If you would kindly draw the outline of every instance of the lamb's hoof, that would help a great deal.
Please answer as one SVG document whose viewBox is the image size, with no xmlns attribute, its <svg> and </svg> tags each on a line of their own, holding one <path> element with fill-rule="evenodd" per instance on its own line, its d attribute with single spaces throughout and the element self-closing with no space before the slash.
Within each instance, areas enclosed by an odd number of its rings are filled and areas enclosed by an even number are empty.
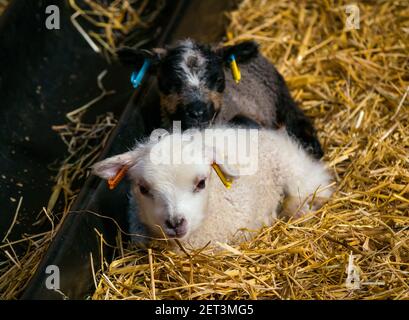
<svg viewBox="0 0 409 320">
<path fill-rule="evenodd" d="M 294 197 L 289 196 L 284 199 L 283 206 L 282 214 L 284 217 L 297 219 L 301 218 L 306 215 L 313 213 L 320 209 L 329 199 L 329 196 L 323 197 L 318 196 L 314 197 L 311 196 L 307 199 L 301 204 L 299 200 Z"/>
</svg>

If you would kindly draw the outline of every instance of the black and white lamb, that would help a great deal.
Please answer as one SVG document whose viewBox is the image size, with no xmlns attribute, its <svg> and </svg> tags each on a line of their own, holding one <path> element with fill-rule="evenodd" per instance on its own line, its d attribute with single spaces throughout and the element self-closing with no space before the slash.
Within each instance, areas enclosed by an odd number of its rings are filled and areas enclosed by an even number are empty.
<svg viewBox="0 0 409 320">
<path fill-rule="evenodd" d="M 133 150 L 101 161 L 93 166 L 93 173 L 105 179 L 113 178 L 122 167 L 128 166 L 127 173 L 131 183 L 132 201 L 136 201 L 138 212 L 132 212 L 131 220 L 140 220 L 147 228 L 151 237 L 177 238 L 186 246 L 196 248 L 204 246 L 210 241 L 224 242 L 233 244 L 242 241 L 244 233 L 237 233 L 239 229 L 257 230 L 265 225 L 270 226 L 281 210 L 291 216 L 303 214 L 319 208 L 333 192 L 329 186 L 331 178 L 322 162 L 313 158 L 290 137 L 284 129 L 273 130 L 263 129 L 259 130 L 229 127 L 215 127 L 204 130 L 188 130 L 183 133 L 168 134 L 137 145 Z M 233 181 L 230 189 L 226 188 L 213 168 L 215 162 L 226 178 Z"/>
<path fill-rule="evenodd" d="M 236 45 L 213 48 L 188 39 L 179 42 L 173 47 L 148 50 L 125 48 L 118 51 L 118 57 L 124 64 L 131 65 L 136 69 L 141 67 L 145 59 L 149 59 L 150 63 L 149 73 L 156 75 L 161 99 L 162 122 L 164 126 L 170 126 L 173 121 L 181 121 L 183 129 L 195 127 L 205 127 L 211 122 L 216 124 L 233 123 L 251 126 L 257 125 L 266 128 L 276 128 L 285 127 L 291 137 L 295 138 L 311 155 L 318 159 L 324 155 L 315 130 L 310 120 L 298 106 L 291 96 L 284 79 L 272 64 L 260 54 L 256 42 L 246 41 Z M 233 53 L 241 69 L 242 81 L 237 85 L 229 72 L 230 64 L 230 58 Z"/>
</svg>

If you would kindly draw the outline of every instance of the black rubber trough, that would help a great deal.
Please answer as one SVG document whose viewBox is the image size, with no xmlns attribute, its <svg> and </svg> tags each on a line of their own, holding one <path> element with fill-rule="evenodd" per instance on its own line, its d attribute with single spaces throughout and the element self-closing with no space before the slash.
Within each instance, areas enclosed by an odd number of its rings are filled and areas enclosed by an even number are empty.
<svg viewBox="0 0 409 320">
<path fill-rule="evenodd" d="M 160 125 L 159 112 L 159 101 L 155 80 L 147 77 L 140 88 L 134 93 L 129 82 L 130 70 L 117 64 L 107 65 L 106 61 L 91 49 L 70 22 L 72 11 L 66 1 L 48 1 L 14 0 L 0 20 L 0 103 L 2 111 L 0 115 L 0 174 L 7 178 L 0 178 L 0 192 L 5 200 L 0 203 L 0 210 L 8 214 L 0 217 L 0 237 L 5 233 L 13 217 L 18 196 L 23 196 L 26 210 L 22 215 L 26 221 L 13 230 L 12 238 L 17 239 L 23 233 L 33 233 L 40 231 L 32 228 L 33 218 L 46 203 L 51 192 L 53 171 L 48 168 L 53 159 L 62 159 L 66 151 L 57 134 L 50 129 L 52 125 L 66 123 L 65 114 L 99 95 L 96 79 L 103 69 L 108 69 L 108 76 L 104 83 L 106 89 L 118 91 L 116 95 L 104 99 L 88 116 L 92 117 L 110 110 L 119 117 L 119 122 L 100 157 L 101 159 L 127 150 L 134 145 L 135 141 L 147 135 Z M 119 225 L 123 230 L 127 230 L 126 214 L 128 203 L 128 184 L 125 180 L 113 191 L 109 191 L 105 182 L 91 175 L 82 187 L 81 191 L 24 292 L 22 299 L 88 299 L 95 290 L 91 264 L 92 254 L 95 270 L 100 268 L 100 240 L 98 233 L 103 234 L 106 243 L 114 245 Z M 162 46 L 182 38 L 191 37 L 204 42 L 215 42 L 220 40 L 224 33 L 224 12 L 234 6 L 235 0 L 218 1 L 176 0 L 167 2 L 156 37 L 151 44 Z M 58 5 L 61 12 L 61 29 L 51 31 L 44 28 L 45 8 L 51 4 Z M 59 266 L 60 277 L 60 293 L 46 288 L 47 267 L 51 265 Z M 113 250 L 108 246 L 104 246 L 104 258 L 109 259 Z M 110 218 L 102 218 L 89 212 L 94 212 Z M 17 187 L 12 183 L 16 181 L 22 181 Z"/>
</svg>

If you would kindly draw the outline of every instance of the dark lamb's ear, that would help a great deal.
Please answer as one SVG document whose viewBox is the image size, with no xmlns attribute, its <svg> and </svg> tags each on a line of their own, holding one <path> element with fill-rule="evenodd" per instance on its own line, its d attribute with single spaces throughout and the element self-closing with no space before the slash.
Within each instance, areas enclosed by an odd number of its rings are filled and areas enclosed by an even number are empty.
<svg viewBox="0 0 409 320">
<path fill-rule="evenodd" d="M 116 53 L 119 60 L 123 65 L 135 67 L 137 69 L 141 68 L 145 60 L 145 59 L 149 59 L 151 67 L 150 70 L 155 69 L 165 55 L 167 51 L 165 49 L 157 48 L 151 50 L 141 49 L 136 49 L 129 47 L 123 47 L 118 49 Z"/>
<path fill-rule="evenodd" d="M 225 63 L 230 62 L 230 56 L 234 53 L 237 63 L 245 63 L 249 62 L 253 59 L 256 58 L 259 52 L 259 47 L 257 43 L 253 41 L 245 41 L 236 45 L 222 47 L 217 50 L 218 55 L 222 58 Z"/>
</svg>

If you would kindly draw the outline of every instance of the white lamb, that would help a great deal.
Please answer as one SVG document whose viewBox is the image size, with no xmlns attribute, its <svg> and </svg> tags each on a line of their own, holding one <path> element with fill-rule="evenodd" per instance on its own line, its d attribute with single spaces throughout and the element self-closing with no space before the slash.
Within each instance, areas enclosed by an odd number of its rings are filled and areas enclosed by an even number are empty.
<svg viewBox="0 0 409 320">
<path fill-rule="evenodd" d="M 148 229 L 151 236 L 161 238 L 165 235 L 169 239 L 177 238 L 187 247 L 199 248 L 206 245 L 209 241 L 215 241 L 233 244 L 242 241 L 246 232 L 237 232 L 241 230 L 257 230 L 266 225 L 271 225 L 278 215 L 284 197 L 286 197 L 284 210 L 287 215 L 299 215 L 318 208 L 331 194 L 330 177 L 323 163 L 312 158 L 292 139 L 288 136 L 285 130 L 249 129 L 218 127 L 218 128 L 169 134 L 154 140 L 137 145 L 132 151 L 109 158 L 94 165 L 94 174 L 106 179 L 113 178 L 124 165 L 128 167 L 127 174 L 131 182 L 133 195 L 137 203 L 139 219 Z M 233 182 L 230 189 L 226 188 L 212 166 L 213 162 L 218 164 L 225 177 Z M 240 151 L 246 151 L 241 156 L 237 156 Z"/>
</svg>

